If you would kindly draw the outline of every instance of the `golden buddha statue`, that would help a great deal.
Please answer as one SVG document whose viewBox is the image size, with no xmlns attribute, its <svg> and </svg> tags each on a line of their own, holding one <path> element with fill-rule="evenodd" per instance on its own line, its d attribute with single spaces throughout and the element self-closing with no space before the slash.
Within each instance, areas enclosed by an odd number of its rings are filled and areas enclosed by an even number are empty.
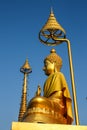
<svg viewBox="0 0 87 130">
<path fill-rule="evenodd" d="M 73 119 L 72 110 L 72 101 L 70 95 L 70 94 L 67 83 L 64 76 L 60 71 L 60 70 L 62 66 L 62 60 L 56 53 L 55 49 L 52 49 L 51 52 L 51 54 L 46 57 L 44 61 L 44 67 L 43 69 L 45 73 L 48 77 L 45 82 L 43 88 L 44 94 L 45 95 L 41 96 L 41 89 L 39 85 L 38 88 L 38 89 L 34 98 L 31 99 L 28 105 L 26 113 L 25 113 L 23 118 L 22 121 L 29 122 L 49 123 L 66 124 L 72 124 Z"/>
<path fill-rule="evenodd" d="M 57 55 L 55 50 L 53 48 L 51 51 L 51 54 L 47 56 L 45 60 L 44 61 L 44 66 L 43 70 L 44 70 L 46 75 L 48 75 L 48 77 L 46 81 L 45 80 L 44 89 L 44 97 L 47 97 L 52 103 L 54 107 L 54 109 L 58 109 L 58 112 L 67 119 L 67 124 L 71 124 L 73 120 L 72 111 L 71 99 L 69 89 L 68 91 L 68 86 L 64 76 L 60 71 L 60 70 L 62 66 L 62 59 Z"/>
</svg>

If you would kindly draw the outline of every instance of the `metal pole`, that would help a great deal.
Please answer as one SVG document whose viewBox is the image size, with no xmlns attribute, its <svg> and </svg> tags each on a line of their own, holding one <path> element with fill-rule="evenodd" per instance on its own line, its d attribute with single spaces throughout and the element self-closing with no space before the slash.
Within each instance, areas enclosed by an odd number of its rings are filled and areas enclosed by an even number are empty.
<svg viewBox="0 0 87 130">
<path fill-rule="evenodd" d="M 76 94 L 76 90 L 75 85 L 74 74 L 72 60 L 72 56 L 71 52 L 70 41 L 67 39 L 66 39 L 68 51 L 69 60 L 70 68 L 71 79 L 72 85 L 73 98 L 74 102 L 74 109 L 75 115 L 76 125 L 79 125 L 79 119 L 78 112 L 77 101 L 76 97 L 77 99 Z"/>
<path fill-rule="evenodd" d="M 63 41 L 60 43 L 65 42 L 67 43 L 68 53 L 69 58 L 70 72 L 71 77 L 72 91 L 73 95 L 74 107 L 75 117 L 76 125 L 77 125 L 81 124 L 79 122 L 78 109 L 77 105 L 76 92 L 75 83 L 74 78 L 74 74 L 72 60 L 72 56 L 71 52 L 70 41 L 67 39 L 58 39 L 55 41 Z"/>
</svg>

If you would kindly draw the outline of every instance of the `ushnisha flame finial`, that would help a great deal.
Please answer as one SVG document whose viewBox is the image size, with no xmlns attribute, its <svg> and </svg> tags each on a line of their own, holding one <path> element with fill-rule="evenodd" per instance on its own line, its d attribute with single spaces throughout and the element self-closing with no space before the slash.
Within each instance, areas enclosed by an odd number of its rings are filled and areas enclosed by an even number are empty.
<svg viewBox="0 0 87 130">
<path fill-rule="evenodd" d="M 51 11 L 48 19 L 46 23 L 42 28 L 39 33 L 39 38 L 41 42 L 47 45 L 53 46 L 56 45 L 56 40 L 53 39 L 55 39 L 62 38 L 60 37 L 65 38 L 66 37 L 66 33 L 64 29 L 62 27 L 58 22 L 55 17 L 53 11 L 52 7 L 51 10 Z M 58 42 L 61 43 L 61 41 Z"/>
</svg>

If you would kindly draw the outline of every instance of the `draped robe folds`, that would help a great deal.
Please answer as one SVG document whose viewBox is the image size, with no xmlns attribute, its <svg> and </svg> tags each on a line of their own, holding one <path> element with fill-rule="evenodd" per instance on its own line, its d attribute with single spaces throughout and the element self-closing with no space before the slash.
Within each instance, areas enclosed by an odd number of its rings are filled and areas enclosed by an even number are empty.
<svg viewBox="0 0 87 130">
<path fill-rule="evenodd" d="M 70 94 L 67 83 L 64 76 L 61 72 L 56 72 L 54 73 L 49 76 L 48 77 L 44 84 L 44 89 L 43 87 L 44 91 L 44 97 L 46 97 L 50 99 L 50 98 L 52 95 L 53 93 L 53 98 L 54 100 L 58 98 L 59 94 L 58 96 L 56 92 L 56 95 L 55 92 L 62 91 L 63 93 L 63 97 L 65 100 L 66 107 L 65 105 L 66 109 L 66 112 L 67 124 L 71 124 L 73 120 L 72 107 L 72 102 Z"/>
</svg>

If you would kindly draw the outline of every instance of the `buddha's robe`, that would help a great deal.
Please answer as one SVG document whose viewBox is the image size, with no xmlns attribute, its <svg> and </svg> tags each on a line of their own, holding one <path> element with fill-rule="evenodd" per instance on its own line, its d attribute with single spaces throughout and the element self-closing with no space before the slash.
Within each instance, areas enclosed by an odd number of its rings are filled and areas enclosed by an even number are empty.
<svg viewBox="0 0 87 130">
<path fill-rule="evenodd" d="M 64 76 L 61 72 L 56 72 L 54 73 L 49 76 L 48 77 L 45 82 L 44 86 L 43 90 L 44 88 L 44 97 L 46 97 L 50 99 L 52 103 L 53 100 L 54 104 L 57 103 L 59 107 L 59 110 L 62 111 L 63 111 L 63 109 L 65 110 L 63 114 L 63 116 L 65 115 L 66 120 L 67 118 L 67 124 L 71 124 L 73 120 L 72 107 L 72 102 L 70 94 L 67 83 Z"/>
</svg>

